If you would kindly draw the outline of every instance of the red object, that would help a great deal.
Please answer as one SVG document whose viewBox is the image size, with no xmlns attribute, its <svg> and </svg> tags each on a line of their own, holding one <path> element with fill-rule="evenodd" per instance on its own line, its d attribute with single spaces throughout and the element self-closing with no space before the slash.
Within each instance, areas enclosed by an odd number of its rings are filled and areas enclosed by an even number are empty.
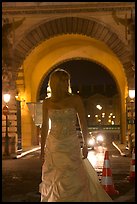
<svg viewBox="0 0 137 204">
<path fill-rule="evenodd" d="M 128 180 L 132 182 L 135 181 L 135 149 L 133 149 L 132 154 L 132 158 L 130 168 L 130 175 L 128 176 Z"/>
<path fill-rule="evenodd" d="M 5 116 L 9 114 L 9 109 L 7 105 L 3 107 L 3 113 Z"/>
<path fill-rule="evenodd" d="M 114 183 L 113 185 L 112 172 L 111 167 L 109 159 L 109 154 L 107 150 L 105 153 L 103 168 L 102 175 L 101 183 L 106 192 L 110 195 L 119 194 L 119 191 L 115 190 Z"/>
</svg>

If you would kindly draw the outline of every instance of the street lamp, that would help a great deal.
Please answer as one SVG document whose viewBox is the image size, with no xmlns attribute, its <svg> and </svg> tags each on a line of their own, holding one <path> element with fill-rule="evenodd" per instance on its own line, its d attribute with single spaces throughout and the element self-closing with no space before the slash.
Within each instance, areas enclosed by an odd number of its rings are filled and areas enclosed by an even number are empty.
<svg viewBox="0 0 137 204">
<path fill-rule="evenodd" d="M 8 128 L 8 118 L 9 110 L 8 103 L 10 100 L 10 94 L 5 94 L 3 95 L 4 101 L 6 104 L 3 108 L 3 113 L 6 117 L 6 126 L 5 141 L 5 156 L 9 156 L 9 143 Z"/>
<path fill-rule="evenodd" d="M 4 99 L 4 101 L 7 105 L 10 100 L 10 94 L 5 94 L 3 95 Z"/>
<path fill-rule="evenodd" d="M 129 93 L 129 98 L 126 99 L 128 99 L 127 104 L 127 110 L 128 116 L 127 114 L 128 120 L 128 129 L 129 133 L 128 136 L 129 150 L 132 155 L 132 151 L 134 146 L 134 131 L 135 133 L 134 127 L 134 123 L 135 117 L 134 119 L 135 115 L 135 90 L 131 90 L 130 88 Z"/>
<path fill-rule="evenodd" d="M 134 100 L 135 96 L 135 90 L 129 90 L 129 96 L 131 100 Z"/>
<path fill-rule="evenodd" d="M 134 131 L 132 130 L 133 128 L 134 121 L 133 123 L 134 119 L 134 104 L 135 100 L 134 102 L 135 94 L 135 90 L 129 90 L 130 106 L 131 106 L 131 124 L 132 126 L 131 131 Z"/>
</svg>

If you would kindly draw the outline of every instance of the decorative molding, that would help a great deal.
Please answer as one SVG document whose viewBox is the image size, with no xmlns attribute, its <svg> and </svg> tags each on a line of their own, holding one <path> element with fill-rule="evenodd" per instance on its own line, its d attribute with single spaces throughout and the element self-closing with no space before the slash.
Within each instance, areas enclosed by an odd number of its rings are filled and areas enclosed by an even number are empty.
<svg viewBox="0 0 137 204">
<path fill-rule="evenodd" d="M 116 55 L 119 59 L 123 65 L 128 80 L 129 72 L 133 73 L 133 66 L 131 62 L 131 56 L 132 54 L 130 48 L 127 46 L 120 40 L 118 35 L 113 31 L 112 31 L 110 26 L 105 25 L 105 23 L 101 23 L 96 19 L 92 19 L 72 16 L 68 17 L 64 17 L 57 17 L 49 21 L 45 21 L 30 30 L 25 34 L 19 42 L 17 40 L 14 46 L 13 52 L 14 58 L 14 68 L 17 69 L 21 66 L 23 62 L 33 49 L 45 40 L 54 37 L 58 35 L 67 34 L 80 34 L 88 36 L 99 40 L 105 43 Z M 38 15 L 42 12 L 46 12 L 47 14 L 51 12 L 55 13 L 60 12 L 67 12 L 71 13 L 71 10 L 66 7 L 57 9 L 50 8 L 46 9 L 44 7 L 37 9 L 33 7 L 33 9 L 29 8 L 25 8 L 24 11 L 21 7 L 19 10 L 10 8 L 9 10 L 3 10 L 3 12 L 13 12 L 16 16 L 16 12 L 20 12 L 24 14 L 24 12 L 33 12 Z M 74 13 L 78 12 L 82 12 L 97 11 L 111 11 L 111 13 L 116 9 L 120 10 L 124 10 L 124 11 L 129 9 L 131 11 L 132 6 L 126 7 L 128 6 L 118 7 L 112 7 L 111 2 L 108 7 L 98 8 L 85 7 L 81 9 L 75 7 L 72 11 Z M 3 18 L 5 17 L 3 14 Z M 130 4 L 133 5 L 135 4 Z"/>
<path fill-rule="evenodd" d="M 123 2 L 125 3 L 119 2 L 94 2 L 30 2 L 8 2 L 4 4 L 4 2 L 3 1 L 2 8 L 2 15 L 18 15 L 31 14 L 29 15 L 36 14 L 38 15 L 43 14 L 50 14 L 69 13 L 78 13 L 87 12 L 85 13 L 94 12 L 103 12 L 122 11 L 129 11 L 133 8 L 135 8 L 135 2 Z"/>
<path fill-rule="evenodd" d="M 127 57 L 129 54 L 129 50 L 119 38 L 117 34 L 110 30 L 111 29 L 103 24 L 102 24 L 97 21 L 83 18 L 75 17 L 66 17 L 62 18 L 58 18 L 47 22 L 45 22 L 34 28 L 21 39 L 21 41 L 16 44 L 15 49 L 15 58 L 19 61 L 26 57 L 30 52 L 33 49 L 44 40 L 57 36 L 59 34 L 63 34 L 67 33 L 69 34 L 74 33 L 78 34 L 77 33 L 89 36 L 102 41 L 106 44 L 112 49 L 115 54 L 121 58 L 125 55 L 126 55 L 125 61 L 126 60 L 128 60 Z"/>
<path fill-rule="evenodd" d="M 22 20 L 14 21 L 14 18 L 12 22 L 9 22 L 11 21 L 7 18 L 3 18 L 2 33 L 2 56 L 3 64 L 5 64 L 7 66 L 12 66 L 13 62 L 12 60 L 13 58 L 13 46 L 15 31 L 17 28 L 21 26 L 25 19 L 25 16 L 24 18 L 20 19 Z"/>
<path fill-rule="evenodd" d="M 48 9 L 50 10 L 44 9 L 46 10 L 42 9 L 34 10 L 33 8 L 29 10 L 20 10 L 6 11 L 2 11 L 2 15 L 14 15 L 12 16 L 19 15 L 34 15 L 32 14 L 36 15 L 37 13 L 37 15 L 46 14 L 44 15 L 51 14 L 59 14 L 64 13 L 62 14 L 70 13 L 68 14 L 73 13 L 83 13 L 87 12 L 85 13 L 101 12 L 105 12 L 120 11 L 130 11 L 131 9 L 131 7 L 126 8 L 122 7 L 124 8 L 121 7 L 121 8 L 93 8 L 78 9 L 67 10 L 69 9 Z"/>
<path fill-rule="evenodd" d="M 98 8 L 111 7 L 130 7 L 135 6 L 135 2 L 2 2 L 2 7 L 5 8 L 21 8 L 21 7 L 25 8 L 36 7 L 45 7 L 49 8 L 53 7 L 58 8 L 69 7 L 67 8 L 80 7 L 89 7 L 89 6 L 93 8 L 100 7 Z"/>
</svg>

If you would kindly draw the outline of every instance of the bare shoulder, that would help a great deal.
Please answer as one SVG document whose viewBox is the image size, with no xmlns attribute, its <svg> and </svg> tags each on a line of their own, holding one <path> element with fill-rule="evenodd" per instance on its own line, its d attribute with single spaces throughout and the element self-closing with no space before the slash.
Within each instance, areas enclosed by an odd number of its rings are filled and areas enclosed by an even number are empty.
<svg viewBox="0 0 137 204">
<path fill-rule="evenodd" d="M 76 94 L 73 94 L 72 96 L 72 100 L 75 106 L 76 106 L 82 103 L 82 100 L 80 96 Z"/>
<path fill-rule="evenodd" d="M 72 96 L 73 100 L 77 101 L 81 101 L 82 100 L 80 96 L 76 94 L 73 94 Z"/>
<path fill-rule="evenodd" d="M 50 101 L 50 98 L 47 98 L 43 100 L 43 108 L 47 108 L 48 109 Z"/>
</svg>

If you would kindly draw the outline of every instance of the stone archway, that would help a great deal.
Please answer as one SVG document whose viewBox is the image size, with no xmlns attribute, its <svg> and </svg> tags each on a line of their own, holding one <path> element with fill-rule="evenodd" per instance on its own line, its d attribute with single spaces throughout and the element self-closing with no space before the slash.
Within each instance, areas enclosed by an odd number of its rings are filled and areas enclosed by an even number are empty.
<svg viewBox="0 0 137 204">
<path fill-rule="evenodd" d="M 49 71 L 51 67 L 59 62 L 63 61 L 66 59 L 71 59 L 73 55 L 73 57 L 84 57 L 93 60 L 97 61 L 102 64 L 110 70 L 116 80 L 120 90 L 121 99 L 122 97 L 121 103 L 123 114 L 125 113 L 124 106 L 126 104 L 123 104 L 125 96 L 125 87 L 127 86 L 123 68 L 121 64 L 117 58 L 105 44 L 98 41 L 85 36 L 79 35 L 63 35 L 61 36 L 52 38 L 44 42 L 39 46 L 38 50 L 35 50 L 24 62 L 24 72 L 26 73 L 25 78 L 25 91 L 26 99 L 29 103 L 31 101 L 36 102 L 39 85 L 44 75 Z M 38 62 L 36 64 L 36 60 L 37 56 L 39 58 Z M 121 118 L 124 122 L 125 117 Z M 41 60 L 38 56 L 39 55 L 41 56 Z M 39 53 L 40 49 L 41 50 L 41 54 Z M 27 121 L 27 117 L 26 119 L 23 121 Z M 43 56 L 42 58 L 42 53 L 44 53 Z M 29 69 L 26 68 L 29 67 Z M 50 53 L 49 51 L 50 48 Z M 116 74 L 119 73 L 118 75 Z"/>
<path fill-rule="evenodd" d="M 126 91 L 128 82 L 128 78 L 129 74 L 132 74 L 132 70 L 130 60 L 130 55 L 124 44 L 121 41 L 116 34 L 112 32 L 109 28 L 103 24 L 92 20 L 74 17 L 68 17 L 60 19 L 55 19 L 51 21 L 42 24 L 33 29 L 21 39 L 21 41 L 16 44 L 14 51 L 15 63 L 15 67 L 20 67 L 23 63 L 24 75 L 24 83 L 25 89 L 24 94 L 27 102 L 33 101 L 32 102 L 36 101 L 38 88 L 41 81 L 46 72 L 48 74 L 49 69 L 58 63 L 67 59 L 71 59 L 73 57 L 79 57 L 94 60 L 108 68 L 115 78 L 119 88 L 121 97 L 121 107 L 122 141 L 123 143 L 124 139 L 126 130 L 125 115 L 125 103 Z M 24 145 L 30 145 L 35 133 L 34 128 L 30 127 L 33 122 L 32 122 L 31 118 L 27 109 L 24 110 L 22 114 L 23 120 L 27 124 L 22 124 L 23 128 L 23 137 L 25 142 Z M 28 135 L 31 135 L 29 141 L 28 140 Z M 28 124 L 29 128 L 26 128 Z"/>
<path fill-rule="evenodd" d="M 39 84 L 36 97 L 36 101 L 43 100 L 44 96 L 45 97 L 47 93 L 46 91 L 45 94 L 42 94 L 43 89 L 45 89 L 45 79 L 47 83 L 46 77 L 47 78 L 48 77 L 50 72 L 57 68 L 61 65 L 61 69 L 63 64 L 65 67 L 63 68 L 68 68 L 66 67 L 67 65 L 65 64 L 70 63 L 74 61 L 77 62 L 81 61 L 84 62 L 82 61 L 88 62 L 92 64 L 93 63 L 97 65 L 107 72 L 108 72 L 110 77 L 114 82 L 118 93 L 120 93 L 120 89 L 118 85 L 116 80 L 113 75 L 107 67 L 103 67 L 105 66 L 101 63 L 99 63 L 99 62 L 92 59 L 92 60 L 88 58 L 80 57 L 74 57 L 76 58 L 71 57 L 73 58 L 62 60 L 64 61 L 60 61 L 56 64 L 51 67 L 50 68 L 43 76 Z M 75 68 L 73 64 L 74 69 L 78 67 L 76 65 Z M 74 82 L 73 82 L 74 84 L 72 85 L 77 86 Z M 78 76 L 74 76 L 75 79 Z M 70 64 L 67 66 L 71 67 Z M 92 81 L 91 79 L 91 83 L 92 85 Z M 85 69 L 84 66 L 83 69 Z M 86 77 L 84 76 L 83 76 L 84 78 Z M 70 72 L 71 74 L 71 71 Z"/>
<path fill-rule="evenodd" d="M 45 21 L 38 25 L 28 31 L 28 33 L 24 34 L 23 38 L 16 43 L 14 47 L 14 63 L 15 69 L 17 69 L 22 65 L 24 61 L 39 45 L 45 41 L 54 37 L 66 34 L 66 35 L 71 34 L 78 34 L 91 37 L 105 43 L 118 58 L 122 64 L 127 80 L 129 86 L 130 82 L 130 79 L 134 76 L 134 72 L 132 69 L 132 64 L 130 60 L 130 55 L 131 55 L 129 51 L 122 41 L 119 38 L 115 32 L 102 22 L 99 22 L 95 19 L 91 19 L 76 17 L 65 17 L 63 18 L 53 18 L 55 19 Z"/>
<path fill-rule="evenodd" d="M 65 17 L 63 18 L 56 18 L 45 22 L 40 24 L 33 28 L 26 34 L 24 36 L 20 41 L 15 44 L 14 53 L 14 64 L 16 68 L 20 67 L 26 58 L 32 51 L 37 46 L 44 41 L 57 36 L 65 34 L 79 34 L 93 38 L 94 38 L 105 43 L 113 52 L 116 55 L 123 65 L 127 79 L 129 79 L 129 75 L 133 75 L 132 64 L 130 60 L 131 53 L 113 30 L 103 23 L 98 21 L 94 19 L 90 19 L 77 17 Z"/>
</svg>

